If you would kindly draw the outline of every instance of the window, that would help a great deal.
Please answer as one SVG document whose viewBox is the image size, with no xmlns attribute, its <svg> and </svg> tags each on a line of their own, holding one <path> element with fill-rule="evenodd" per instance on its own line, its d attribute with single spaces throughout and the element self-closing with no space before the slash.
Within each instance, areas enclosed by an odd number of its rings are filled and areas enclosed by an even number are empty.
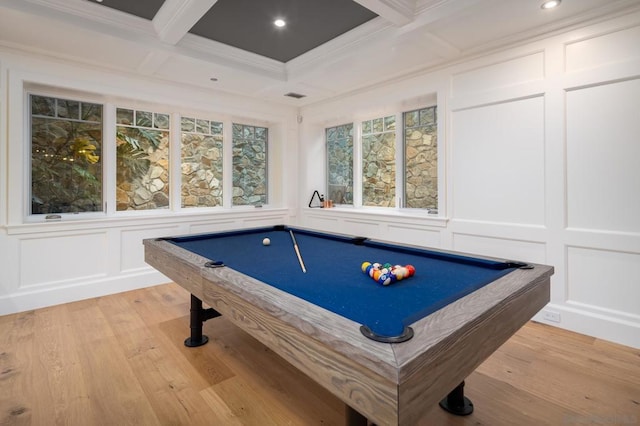
<svg viewBox="0 0 640 426">
<path fill-rule="evenodd" d="M 328 177 L 328 192 L 327 199 L 331 200 L 336 204 L 353 204 L 353 123 L 342 125 L 325 129 L 327 155 Z"/>
<path fill-rule="evenodd" d="M 234 123 L 230 120 L 202 119 L 194 112 L 184 115 L 161 112 L 167 107 L 122 99 L 114 101 L 136 105 L 128 108 L 99 95 L 29 83 L 21 100 L 25 109 L 25 125 L 28 152 L 24 163 L 10 165 L 25 171 L 22 177 L 24 202 L 11 209 L 11 214 L 28 222 L 61 219 L 80 219 L 120 216 L 136 211 L 141 213 L 184 211 L 239 206 L 262 206 L 268 204 L 268 151 L 269 127 L 260 125 Z"/>
<path fill-rule="evenodd" d="M 121 108 L 117 108 L 116 113 L 117 126 L 116 131 L 116 207 L 117 211 L 130 210 L 144 210 L 164 208 L 169 208 L 169 134 L 170 118 L 168 114 L 164 114 Z"/>
<path fill-rule="evenodd" d="M 430 212 L 438 212 L 438 163 L 437 140 L 437 106 L 430 106 L 361 122 L 360 150 L 361 154 L 361 175 L 353 176 L 354 152 L 358 151 L 353 140 L 354 124 L 346 124 L 325 128 L 325 136 L 327 159 L 327 191 L 329 200 L 333 200 L 335 204 L 357 204 L 362 206 L 383 207 L 397 207 L 426 210 Z M 363 200 L 353 199 L 353 190 L 359 190 Z M 402 120 L 401 135 L 396 130 L 396 120 Z"/>
<path fill-rule="evenodd" d="M 395 207 L 395 195 L 396 187 L 395 183 L 396 165 L 395 152 L 396 122 L 394 115 L 362 122 L 362 202 L 364 206 Z"/>
<path fill-rule="evenodd" d="M 31 164 L 31 215 L 45 214 L 94 212 L 103 211 L 102 165 L 102 105 L 79 101 L 29 94 L 30 112 Z"/>
<path fill-rule="evenodd" d="M 255 126 L 233 123 L 232 128 L 232 136 L 233 198 L 233 205 L 262 205 L 267 203 L 267 158 L 268 128 Z"/>
<path fill-rule="evenodd" d="M 197 207 L 213 207 L 222 205 L 223 149 L 223 123 L 186 117 L 181 117 L 181 172 L 182 176 L 181 197 L 181 204 L 182 208 Z"/>
<path fill-rule="evenodd" d="M 437 177 L 437 140 L 436 107 L 434 106 L 404 113 L 404 145 L 405 167 L 405 186 L 404 207 L 434 210 L 438 208 Z"/>
</svg>

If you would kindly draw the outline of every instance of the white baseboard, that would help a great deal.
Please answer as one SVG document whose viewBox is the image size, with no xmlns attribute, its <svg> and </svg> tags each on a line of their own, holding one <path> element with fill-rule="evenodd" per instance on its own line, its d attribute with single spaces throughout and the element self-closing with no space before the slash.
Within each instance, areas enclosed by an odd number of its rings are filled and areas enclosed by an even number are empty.
<svg viewBox="0 0 640 426">
<path fill-rule="evenodd" d="M 640 348 L 640 322 L 616 317 L 570 306 L 557 304 L 549 304 L 533 318 L 536 321 L 546 324 L 558 327 L 604 340 L 635 348 Z"/>
<path fill-rule="evenodd" d="M 27 291 L 19 292 L 0 297 L 0 315 L 4 315 L 57 305 L 91 298 L 113 294 L 170 282 L 171 280 L 160 273 L 150 268 L 148 271 L 139 271 L 129 274 L 110 277 L 64 286 L 32 288 Z"/>
</svg>

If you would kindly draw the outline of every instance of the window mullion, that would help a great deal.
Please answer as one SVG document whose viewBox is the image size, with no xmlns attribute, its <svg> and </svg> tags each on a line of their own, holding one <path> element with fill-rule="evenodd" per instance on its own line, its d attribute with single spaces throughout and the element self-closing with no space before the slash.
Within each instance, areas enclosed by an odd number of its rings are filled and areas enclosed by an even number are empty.
<svg viewBox="0 0 640 426">
<path fill-rule="evenodd" d="M 362 207 L 363 200 L 362 196 L 363 186 L 363 169 L 362 164 L 363 160 L 362 149 L 362 125 L 361 121 L 356 121 L 354 124 L 354 138 L 353 145 L 354 149 L 353 181 L 353 203 L 354 207 Z"/>
<path fill-rule="evenodd" d="M 395 180 L 396 186 L 395 207 L 399 209 L 403 208 L 405 189 L 405 178 L 406 174 L 405 167 L 404 140 L 405 136 L 404 131 L 403 113 L 396 113 L 395 142 L 395 158 L 396 167 Z"/>
<path fill-rule="evenodd" d="M 182 204 L 181 200 L 182 180 L 181 164 L 182 158 L 181 117 L 179 113 L 174 113 L 171 115 L 169 153 L 169 162 L 170 208 L 171 211 L 180 211 Z"/>
<path fill-rule="evenodd" d="M 233 204 L 233 144 L 232 121 L 228 119 L 223 121 L 223 200 L 223 208 L 231 208 Z"/>
<path fill-rule="evenodd" d="M 104 109 L 103 130 L 104 134 L 103 141 L 103 177 L 104 187 L 103 185 L 104 201 L 103 199 L 105 213 L 108 217 L 114 215 L 116 211 L 116 161 L 117 157 L 116 150 L 116 108 L 114 104 L 108 103 L 104 103 Z"/>
</svg>

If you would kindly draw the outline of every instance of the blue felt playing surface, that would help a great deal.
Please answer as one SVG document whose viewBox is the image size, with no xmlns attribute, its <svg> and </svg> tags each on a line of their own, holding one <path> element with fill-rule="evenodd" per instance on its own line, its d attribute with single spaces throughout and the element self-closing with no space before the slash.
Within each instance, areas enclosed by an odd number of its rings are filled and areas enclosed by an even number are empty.
<svg viewBox="0 0 640 426">
<path fill-rule="evenodd" d="M 349 239 L 318 233 L 293 230 L 308 273 L 302 273 L 288 230 L 265 228 L 265 229 L 169 239 L 174 244 L 212 260 L 223 261 L 227 266 L 300 298 L 369 327 L 374 332 L 383 336 L 395 336 L 400 334 L 406 326 L 514 270 L 503 263 L 437 252 L 404 248 L 400 246 L 366 242 L 362 245 L 352 244 Z M 360 270 L 364 261 L 416 266 L 416 272 L 414 276 L 383 287 Z M 268 247 L 262 244 L 263 238 L 270 238 L 271 243 Z"/>
</svg>

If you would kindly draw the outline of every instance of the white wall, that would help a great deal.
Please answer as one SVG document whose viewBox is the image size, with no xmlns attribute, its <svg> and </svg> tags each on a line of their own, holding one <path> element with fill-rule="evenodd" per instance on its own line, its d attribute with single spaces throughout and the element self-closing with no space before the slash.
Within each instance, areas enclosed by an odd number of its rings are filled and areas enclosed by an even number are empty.
<svg viewBox="0 0 640 426">
<path fill-rule="evenodd" d="M 613 18 L 544 39 L 474 58 L 437 71 L 427 72 L 302 109 L 301 145 L 300 152 L 302 164 L 300 199 L 309 198 L 315 189 L 325 192 L 324 127 L 374 117 L 382 111 L 403 111 L 436 93 L 439 113 L 440 209 L 438 217 L 395 211 L 384 213 L 359 209 L 302 209 L 299 222 L 310 227 L 389 240 L 553 265 L 552 302 L 535 319 L 579 332 L 640 348 L 640 12 Z M 548 321 L 547 313 L 559 313 L 560 323 Z"/>
<path fill-rule="evenodd" d="M 297 112 L 295 108 L 143 78 L 16 52 L 0 49 L 0 315 L 162 283 L 169 280 L 144 263 L 142 239 L 148 238 L 286 223 L 296 212 L 288 207 L 297 205 L 294 167 L 287 167 L 289 154 L 297 155 Z M 269 161 L 270 205 L 260 209 L 235 208 L 231 209 L 138 212 L 88 220 L 67 220 L 51 223 L 29 223 L 24 220 L 27 201 L 23 196 L 28 190 L 27 158 L 30 146 L 27 141 L 23 85 L 33 83 L 104 95 L 113 100 L 123 99 L 145 104 L 162 106 L 162 110 L 216 119 L 257 121 L 270 126 Z M 174 164 L 172 170 L 180 171 Z"/>
</svg>

